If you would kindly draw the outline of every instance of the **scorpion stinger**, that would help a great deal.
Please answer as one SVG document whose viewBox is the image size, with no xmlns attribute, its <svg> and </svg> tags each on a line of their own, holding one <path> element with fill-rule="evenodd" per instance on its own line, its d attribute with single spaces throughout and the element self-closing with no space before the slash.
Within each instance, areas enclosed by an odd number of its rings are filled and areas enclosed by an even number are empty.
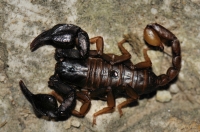
<svg viewBox="0 0 200 132">
<path fill-rule="evenodd" d="M 162 86 L 165 85 L 175 78 L 179 72 L 181 67 L 181 52 L 179 40 L 177 38 L 174 34 L 162 26 L 156 23 L 155 24 L 151 24 L 147 25 L 144 31 L 144 38 L 147 43 L 153 46 L 159 46 L 162 51 L 164 50 L 163 43 L 167 45 L 172 47 L 172 67 L 171 67 L 167 70 L 166 74 L 159 75 L 157 80 L 158 86 Z"/>
</svg>

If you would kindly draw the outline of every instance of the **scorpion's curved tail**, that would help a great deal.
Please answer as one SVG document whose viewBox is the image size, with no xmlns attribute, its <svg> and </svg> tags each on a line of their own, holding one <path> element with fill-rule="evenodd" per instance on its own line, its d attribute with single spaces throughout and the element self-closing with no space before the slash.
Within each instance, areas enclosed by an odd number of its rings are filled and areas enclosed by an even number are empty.
<svg viewBox="0 0 200 132">
<path fill-rule="evenodd" d="M 153 46 L 159 46 L 161 50 L 164 50 L 163 43 L 168 46 L 171 46 L 172 48 L 172 66 L 167 70 L 166 74 L 162 74 L 158 76 L 157 81 L 157 85 L 159 86 L 163 86 L 165 85 L 175 78 L 178 74 L 180 70 L 181 66 L 181 50 L 179 41 L 175 35 L 167 29 L 160 25 L 156 23 L 152 24 L 147 25 L 144 31 L 144 38 L 147 43 Z"/>
</svg>

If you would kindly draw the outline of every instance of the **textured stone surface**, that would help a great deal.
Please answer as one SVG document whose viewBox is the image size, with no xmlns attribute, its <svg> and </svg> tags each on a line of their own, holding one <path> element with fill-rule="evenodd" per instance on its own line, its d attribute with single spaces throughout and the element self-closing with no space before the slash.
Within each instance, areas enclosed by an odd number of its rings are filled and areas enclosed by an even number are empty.
<svg viewBox="0 0 200 132">
<path fill-rule="evenodd" d="M 179 0 L 175 1 L 169 0 L 129 0 L 123 1 L 117 0 L 109 0 L 105 1 L 99 0 L 95 1 L 89 0 L 85 1 L 81 0 L 45 0 L 2 0 L 0 4 L 0 86 L 1 90 L 0 95 L 0 131 L 12 131 L 35 132 L 42 131 L 46 132 L 57 131 L 61 132 L 68 131 L 135 131 L 139 132 L 152 131 L 152 132 L 159 131 L 200 131 L 200 60 L 199 56 L 200 52 L 200 46 L 199 42 L 200 38 L 200 0 Z M 117 110 L 110 114 L 106 114 L 98 117 L 96 126 L 92 127 L 92 117 L 93 113 L 106 106 L 106 102 L 98 101 L 92 101 L 92 106 L 86 117 L 80 118 L 72 117 L 66 121 L 59 122 L 49 121 L 35 117 L 32 108 L 19 89 L 18 83 L 20 79 L 24 80 L 27 86 L 35 93 L 47 93 L 51 91 L 47 86 L 47 81 L 54 71 L 55 60 L 54 59 L 54 48 L 49 46 L 45 46 L 34 52 L 30 52 L 29 47 L 30 42 L 39 34 L 43 31 L 59 23 L 72 23 L 78 25 L 88 32 L 90 37 L 99 36 L 103 36 L 105 42 L 104 51 L 119 54 L 117 43 L 124 37 L 132 40 L 130 44 L 125 45 L 128 50 L 132 55 L 132 60 L 134 64 L 144 59 L 141 52 L 145 45 L 143 38 L 143 30 L 148 23 L 152 23 L 156 22 L 159 23 L 173 32 L 179 39 L 181 43 L 182 53 L 182 68 L 178 78 L 171 83 L 176 85 L 178 91 L 172 92 L 172 100 L 167 103 L 160 103 L 155 100 L 155 92 L 141 97 L 137 104 L 123 109 L 124 115 L 120 118 Z M 153 71 L 158 75 L 165 72 L 171 63 L 171 58 L 167 55 L 159 52 L 151 51 L 147 51 L 153 63 Z M 160 89 L 170 90 L 170 84 Z M 117 99 L 116 103 L 117 105 L 125 99 Z M 170 54 L 170 48 L 166 48 L 165 51 Z"/>
</svg>

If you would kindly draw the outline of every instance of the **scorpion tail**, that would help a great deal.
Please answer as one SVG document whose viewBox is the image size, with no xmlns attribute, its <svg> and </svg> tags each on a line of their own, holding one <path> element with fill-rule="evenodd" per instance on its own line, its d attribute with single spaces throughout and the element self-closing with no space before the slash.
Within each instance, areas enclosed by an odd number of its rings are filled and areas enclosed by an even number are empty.
<svg viewBox="0 0 200 132">
<path fill-rule="evenodd" d="M 178 74 L 180 70 L 181 66 L 181 50 L 179 41 L 175 35 L 167 29 L 160 25 L 156 23 L 152 24 L 147 25 L 144 31 L 144 38 L 147 43 L 153 46 L 158 46 L 163 52 L 164 48 L 163 43 L 168 46 L 171 46 L 172 48 L 172 66 L 167 70 L 166 74 L 159 75 L 157 79 L 157 82 L 158 86 L 163 86 L 165 85 L 175 78 Z"/>
</svg>

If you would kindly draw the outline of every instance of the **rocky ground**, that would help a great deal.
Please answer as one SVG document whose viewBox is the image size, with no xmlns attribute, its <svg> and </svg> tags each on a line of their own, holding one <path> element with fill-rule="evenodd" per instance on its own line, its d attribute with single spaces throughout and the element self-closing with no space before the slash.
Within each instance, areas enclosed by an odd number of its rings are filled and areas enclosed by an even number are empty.
<svg viewBox="0 0 200 132">
<path fill-rule="evenodd" d="M 0 3 L 0 87 L 0 131 L 4 131 L 14 132 L 18 131 L 29 132 L 42 132 L 87 131 L 112 131 L 123 132 L 121 131 L 150 132 L 170 131 L 179 132 L 193 132 L 200 131 L 200 60 L 199 56 L 200 52 L 200 46 L 199 42 L 200 36 L 200 0 L 179 0 L 175 1 L 169 0 L 128 0 L 124 1 L 116 0 L 97 1 L 87 0 L 87 2 L 82 0 L 49 0 L 2 0 Z M 59 23 L 70 23 L 78 25 L 88 32 L 90 37 L 99 36 L 103 36 L 105 42 L 104 51 L 121 55 L 116 44 L 124 37 L 131 42 L 124 45 L 132 55 L 132 60 L 135 65 L 138 62 L 143 61 L 142 50 L 145 46 L 143 38 L 143 30 L 148 23 L 155 23 L 159 23 L 174 33 L 180 41 L 182 50 L 182 67 L 179 76 L 170 84 L 150 94 L 141 97 L 138 103 L 123 109 L 124 115 L 120 118 L 117 110 L 110 114 L 105 114 L 97 118 L 97 125 L 92 128 L 92 117 L 93 113 L 106 106 L 106 102 L 98 101 L 92 101 L 92 106 L 86 117 L 82 118 L 71 117 L 70 119 L 61 122 L 49 121 L 43 119 L 39 119 L 35 116 L 31 106 L 21 92 L 18 83 L 22 79 L 33 93 L 49 93 L 51 89 L 48 89 L 47 82 L 50 76 L 53 74 L 56 61 L 54 59 L 54 48 L 50 46 L 45 46 L 34 52 L 30 52 L 29 47 L 30 42 L 39 34 L 44 31 Z M 156 51 L 147 51 L 153 63 L 153 71 L 158 75 L 165 72 L 171 63 L 171 57 L 164 53 Z M 118 104 L 126 99 L 120 98 L 115 102 Z M 166 48 L 165 52 L 170 53 L 170 48 Z"/>
</svg>

